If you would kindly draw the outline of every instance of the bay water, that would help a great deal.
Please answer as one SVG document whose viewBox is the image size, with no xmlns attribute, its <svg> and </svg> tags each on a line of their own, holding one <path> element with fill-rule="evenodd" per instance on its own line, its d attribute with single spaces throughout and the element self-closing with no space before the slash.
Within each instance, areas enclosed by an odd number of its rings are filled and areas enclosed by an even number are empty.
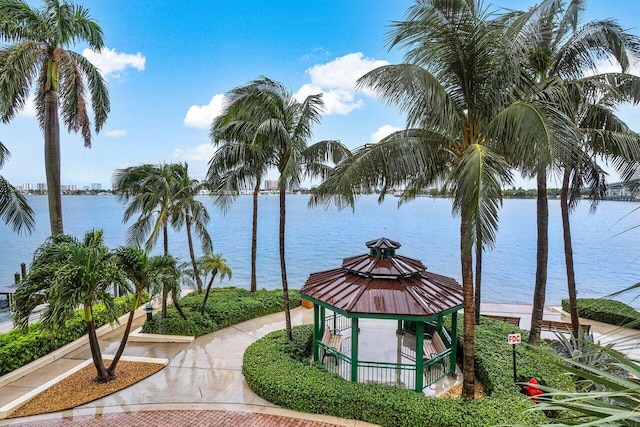
<svg viewBox="0 0 640 427">
<path fill-rule="evenodd" d="M 308 195 L 287 195 L 286 248 L 287 276 L 290 288 L 300 288 L 311 273 L 339 267 L 343 258 L 367 252 L 366 241 L 385 236 L 402 244 L 397 254 L 419 259 L 433 272 L 460 279 L 459 240 L 459 217 L 452 215 L 451 200 L 422 197 L 398 207 L 398 198 L 390 197 L 380 204 L 375 195 L 359 197 L 354 211 L 307 207 Z M 633 229 L 640 221 L 639 205 L 631 202 L 602 202 L 594 213 L 590 212 L 588 201 L 582 201 L 571 216 L 578 297 L 600 297 L 640 282 L 640 228 Z M 536 201 L 528 199 L 506 199 L 500 214 L 499 230 L 494 248 L 486 252 L 483 258 L 483 301 L 532 303 L 535 275 L 536 227 Z M 214 244 L 214 252 L 221 253 L 233 271 L 233 277 L 215 285 L 249 287 L 250 273 L 252 196 L 240 196 L 224 215 L 213 205 L 214 197 L 200 196 L 212 216 L 208 229 Z M 62 196 L 65 233 L 80 237 L 93 228 L 103 229 L 106 243 L 113 248 L 125 244 L 127 225 L 121 222 L 125 206 L 114 196 Z M 50 235 L 46 196 L 29 195 L 27 199 L 36 213 L 37 229 L 30 235 L 16 235 L 5 224 L 0 224 L 0 284 L 11 284 L 23 261 L 29 266 L 34 251 Z M 275 289 L 281 286 L 278 246 L 278 196 L 260 195 L 259 202 L 257 277 L 259 288 Z M 567 296 L 559 200 L 550 200 L 547 304 L 557 304 Z M 170 231 L 169 250 L 174 255 L 188 262 L 186 233 Z M 0 323 L 9 319 L 7 302 L 0 296 Z M 640 301 L 634 299 L 640 291 L 619 298 L 635 307 L 640 307 Z M 163 245 L 160 239 L 153 253 L 160 254 Z"/>
</svg>

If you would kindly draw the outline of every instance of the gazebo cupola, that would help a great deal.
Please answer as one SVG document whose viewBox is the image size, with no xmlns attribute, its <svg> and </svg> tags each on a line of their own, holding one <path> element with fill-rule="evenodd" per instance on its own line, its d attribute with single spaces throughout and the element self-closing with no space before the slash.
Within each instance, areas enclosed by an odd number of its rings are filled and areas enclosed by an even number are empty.
<svg viewBox="0 0 640 427">
<path fill-rule="evenodd" d="M 301 290 L 302 298 L 314 303 L 314 361 L 322 364 L 353 381 L 376 381 L 376 379 L 362 377 L 367 375 L 365 368 L 375 367 L 377 371 L 393 362 L 393 371 L 402 372 L 402 381 L 396 376 L 404 386 L 419 391 L 445 374 L 455 372 L 455 336 L 457 320 L 456 312 L 462 308 L 462 288 L 454 279 L 429 272 L 421 261 L 395 254 L 401 245 L 397 242 L 383 237 L 366 243 L 370 253 L 345 258 L 340 268 L 311 274 Z M 392 361 L 372 360 L 362 361 L 359 357 L 358 334 L 359 319 L 395 320 L 397 325 L 398 358 Z M 415 331 L 415 338 L 403 338 L 407 320 Z M 451 337 L 443 326 L 443 318 L 451 314 L 452 331 Z M 440 369 L 440 375 L 432 374 L 434 366 Z M 326 309 L 334 313 L 327 317 Z M 327 366 L 331 361 L 336 362 L 331 366 Z M 350 346 L 342 348 L 349 341 Z M 349 364 L 348 372 L 344 369 Z"/>
</svg>

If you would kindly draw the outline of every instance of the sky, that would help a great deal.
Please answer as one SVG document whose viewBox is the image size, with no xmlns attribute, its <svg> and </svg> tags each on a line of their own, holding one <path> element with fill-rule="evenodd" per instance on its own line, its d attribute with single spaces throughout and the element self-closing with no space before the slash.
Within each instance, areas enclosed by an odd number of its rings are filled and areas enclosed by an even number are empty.
<svg viewBox="0 0 640 427">
<path fill-rule="evenodd" d="M 81 4 L 87 7 L 104 32 L 105 48 L 100 52 L 93 52 L 80 45 L 72 47 L 100 69 L 108 84 L 112 110 L 101 132 L 93 137 L 92 149 L 85 148 L 79 135 L 67 132 L 61 125 L 61 184 L 83 186 L 99 183 L 105 188 L 111 188 L 111 178 L 115 169 L 147 163 L 188 162 L 192 178 L 203 179 L 214 149 L 208 135 L 211 121 L 221 110 L 226 92 L 263 75 L 281 82 L 298 96 L 322 92 L 326 107 L 321 124 L 315 127 L 312 142 L 328 139 L 339 139 L 351 149 L 373 142 L 404 126 L 404 119 L 397 108 L 383 104 L 371 93 L 355 90 L 355 80 L 377 66 L 402 62 L 403 51 L 386 49 L 387 34 L 391 21 L 401 20 L 412 0 L 282 0 L 270 2 L 251 0 L 241 2 L 214 0 L 175 1 L 171 0 L 82 0 Z M 11 151 L 11 159 L 0 169 L 0 174 L 15 186 L 45 182 L 43 136 L 29 103 L 9 124 L 0 124 L 0 141 Z M 640 34 L 638 0 L 588 0 L 584 20 L 612 18 L 635 34 Z M 522 9 L 534 5 L 534 0 L 495 0 L 484 2 L 492 11 L 504 7 Z M 635 131 L 640 131 L 640 108 L 627 106 L 619 113 Z M 517 178 L 515 185 L 533 189 L 535 183 Z M 640 63 L 632 71 L 640 74 Z M 28 1 L 38 7 L 39 1 Z"/>
</svg>

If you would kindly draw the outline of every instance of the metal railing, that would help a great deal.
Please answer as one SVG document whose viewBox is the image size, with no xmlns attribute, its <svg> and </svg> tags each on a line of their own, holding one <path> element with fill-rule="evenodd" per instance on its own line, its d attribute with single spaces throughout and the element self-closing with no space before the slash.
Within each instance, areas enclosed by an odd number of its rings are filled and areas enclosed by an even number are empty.
<svg viewBox="0 0 640 427">
<path fill-rule="evenodd" d="M 322 343 L 318 343 L 319 347 L 319 359 L 322 365 L 330 371 L 340 376 L 345 379 L 350 380 L 351 366 L 351 358 L 333 348 Z"/>
<path fill-rule="evenodd" d="M 358 361 L 358 381 L 365 383 L 375 383 L 399 386 L 408 389 L 415 389 L 416 366 L 410 364 L 386 363 L 378 362 Z"/>
<path fill-rule="evenodd" d="M 327 328 L 334 333 L 339 333 L 343 331 L 351 329 L 351 319 L 341 315 L 333 314 L 325 318 L 325 328 Z"/>
</svg>

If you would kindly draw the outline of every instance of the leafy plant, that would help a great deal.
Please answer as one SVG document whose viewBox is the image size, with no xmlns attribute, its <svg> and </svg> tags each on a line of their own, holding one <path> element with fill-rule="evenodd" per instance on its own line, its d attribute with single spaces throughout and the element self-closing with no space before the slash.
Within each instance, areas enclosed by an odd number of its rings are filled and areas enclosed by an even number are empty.
<svg viewBox="0 0 640 427">
<path fill-rule="evenodd" d="M 640 329 L 640 313 L 631 307 L 621 302 L 609 299 L 590 299 L 582 298 L 577 300 L 580 317 L 620 326 L 630 327 L 631 328 Z M 563 310 L 569 310 L 569 301 L 563 298 L 562 303 Z"/>
</svg>

